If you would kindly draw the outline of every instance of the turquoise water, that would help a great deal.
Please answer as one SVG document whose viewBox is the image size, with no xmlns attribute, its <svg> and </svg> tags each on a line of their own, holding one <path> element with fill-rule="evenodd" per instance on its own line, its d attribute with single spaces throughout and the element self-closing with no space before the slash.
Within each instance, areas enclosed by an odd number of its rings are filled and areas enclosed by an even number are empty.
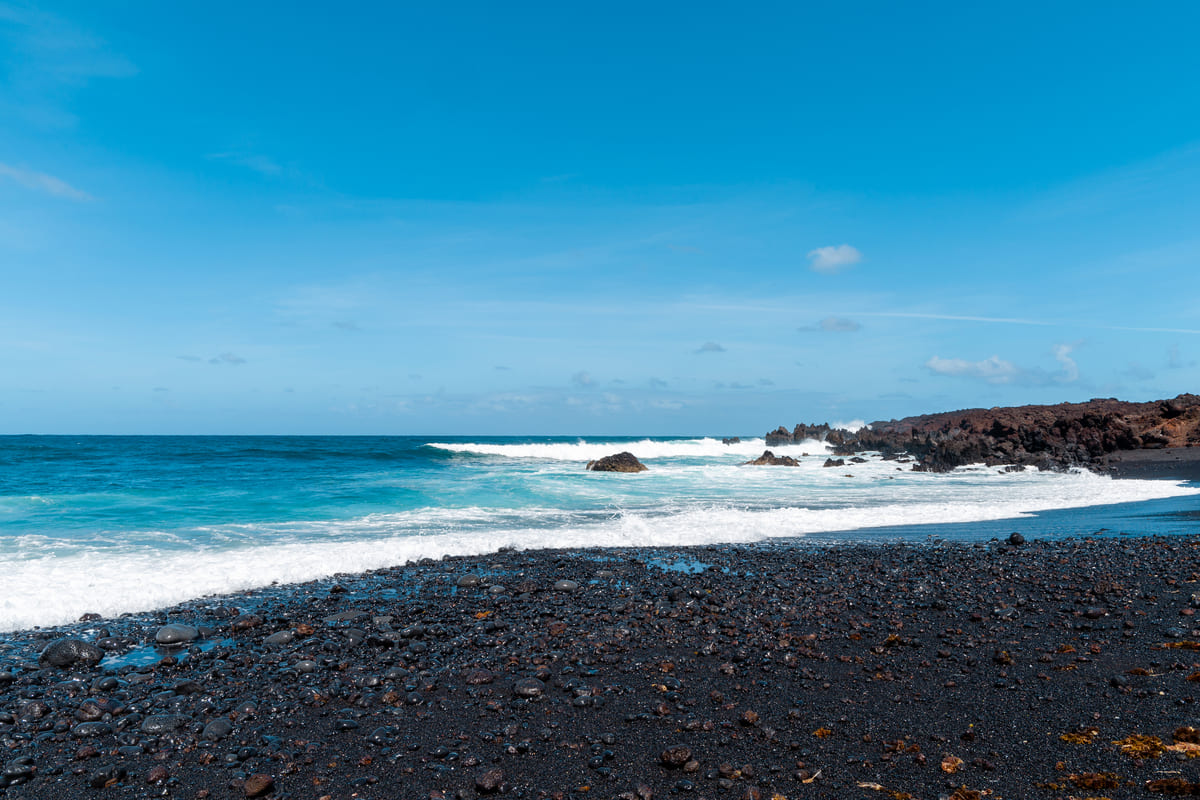
<svg viewBox="0 0 1200 800">
<path fill-rule="evenodd" d="M 728 446 L 714 439 L 430 438 L 404 437 L 118 437 L 0 436 L 0 569 L 8 577 L 0 606 L 0 631 L 68 622 L 89 611 L 110 614 L 165 606 L 201 595 L 376 568 L 423 557 L 491 552 L 499 548 L 682 545 L 805 537 L 818 540 L 989 536 L 1011 528 L 1033 535 L 1073 535 L 1106 528 L 1165 534 L 1194 527 L 1199 487 L 1159 481 L 1117 481 L 1084 473 L 1007 473 L 981 468 L 940 475 L 910 472 L 909 465 L 878 459 L 826 470 L 824 445 L 817 442 L 775 449 L 800 458 L 800 468 L 742 467 L 764 449 L 761 439 Z M 586 472 L 586 460 L 629 449 L 647 464 L 649 472 L 629 475 Z"/>
</svg>

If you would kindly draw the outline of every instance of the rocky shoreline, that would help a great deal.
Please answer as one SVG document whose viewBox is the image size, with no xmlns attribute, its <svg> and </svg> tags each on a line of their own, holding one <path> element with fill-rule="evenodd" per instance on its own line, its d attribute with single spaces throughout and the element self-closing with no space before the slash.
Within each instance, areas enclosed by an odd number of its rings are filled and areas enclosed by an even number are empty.
<svg viewBox="0 0 1200 800">
<path fill-rule="evenodd" d="M 877 451 L 887 455 L 907 454 L 920 461 L 912 469 L 942 473 L 967 464 L 1034 466 L 1043 469 L 1085 468 L 1102 471 L 1123 460 L 1145 463 L 1169 460 L 1151 454 L 1166 448 L 1176 451 L 1200 446 L 1200 395 L 1183 394 L 1171 399 L 1140 404 L 1103 398 L 1082 403 L 962 410 L 875 422 L 857 431 L 834 430 L 828 425 L 797 425 L 791 430 L 781 427 L 765 435 L 767 446 L 796 443 L 811 439 L 827 440 L 836 455 L 851 455 L 865 451 Z M 1148 453 L 1130 458 L 1130 453 Z"/>
<path fill-rule="evenodd" d="M 1152 797 L 1200 792 L 1198 697 L 1200 688 L 1200 536 L 958 544 L 809 546 L 799 544 L 672 549 L 510 552 L 420 563 L 326 581 L 196 601 L 162 611 L 9 635 L 0 647 L 0 798 L 362 798 L 499 796 L 521 798 L 659 797 L 984 798 Z"/>
</svg>

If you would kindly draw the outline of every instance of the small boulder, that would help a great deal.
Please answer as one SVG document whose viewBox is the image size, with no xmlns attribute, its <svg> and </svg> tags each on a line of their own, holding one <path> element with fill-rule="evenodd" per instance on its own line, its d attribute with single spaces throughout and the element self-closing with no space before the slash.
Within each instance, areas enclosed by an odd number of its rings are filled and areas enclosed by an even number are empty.
<svg viewBox="0 0 1200 800">
<path fill-rule="evenodd" d="M 827 458 L 822 467 L 841 467 L 845 466 L 845 459 L 840 459 Z"/>
<path fill-rule="evenodd" d="M 94 645 L 77 638 L 62 638 L 50 642 L 41 652 L 39 661 L 47 665 L 55 667 L 67 667 L 75 664 L 92 665 L 98 663 L 103 657 L 103 651 Z"/>
<path fill-rule="evenodd" d="M 799 461 L 789 456 L 775 456 L 771 450 L 765 450 L 763 454 L 758 458 L 744 463 L 744 465 L 796 466 L 799 466 Z"/>
<path fill-rule="evenodd" d="M 595 471 L 620 472 L 629 473 L 645 471 L 648 469 L 630 452 L 622 452 L 593 461 L 589 461 L 586 466 L 586 470 Z"/>
</svg>

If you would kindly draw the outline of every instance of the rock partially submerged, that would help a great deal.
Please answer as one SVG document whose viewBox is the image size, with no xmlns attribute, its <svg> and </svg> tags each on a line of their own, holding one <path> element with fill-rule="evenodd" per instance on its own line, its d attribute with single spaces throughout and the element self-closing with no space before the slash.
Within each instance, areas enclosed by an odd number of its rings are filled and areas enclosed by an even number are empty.
<svg viewBox="0 0 1200 800">
<path fill-rule="evenodd" d="M 744 465 L 794 466 L 799 466 L 800 462 L 796 459 L 789 456 L 776 456 L 771 450 L 765 450 L 761 456 L 753 460 L 744 463 Z"/>
<path fill-rule="evenodd" d="M 586 469 L 592 471 L 620 472 L 627 473 L 646 471 L 647 467 L 640 462 L 632 453 L 626 451 L 587 462 Z"/>
<path fill-rule="evenodd" d="M 781 427 L 765 436 L 768 445 L 821 437 L 831 446 L 835 455 L 848 456 L 865 451 L 878 451 L 886 456 L 906 453 L 919 459 L 919 471 L 945 472 L 968 464 L 1032 466 L 1048 470 L 1072 467 L 1103 468 L 1120 452 L 1200 446 L 1200 395 L 1184 394 L 1170 400 L 1140 403 L 1098 398 L 1089 402 L 955 411 L 877 422 L 856 432 L 832 430 L 828 425 L 797 425 L 793 432 Z"/>
</svg>

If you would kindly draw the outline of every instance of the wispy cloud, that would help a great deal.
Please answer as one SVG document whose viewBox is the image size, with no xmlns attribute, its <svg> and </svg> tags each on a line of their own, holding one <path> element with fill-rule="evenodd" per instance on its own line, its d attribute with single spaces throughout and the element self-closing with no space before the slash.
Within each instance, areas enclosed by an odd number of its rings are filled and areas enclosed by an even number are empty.
<svg viewBox="0 0 1200 800">
<path fill-rule="evenodd" d="M 836 246 L 827 246 L 816 248 L 807 254 L 812 269 L 818 272 L 827 273 L 836 273 L 862 261 L 862 255 L 855 247 L 845 244 Z"/>
<path fill-rule="evenodd" d="M 127 78 L 138 73 L 136 67 L 122 55 L 112 52 L 105 41 L 67 20 L 29 4 L 0 2 L 0 49 L 7 49 L 11 57 L 5 58 L 0 83 L 0 109 L 7 107 L 9 112 L 37 125 L 45 127 L 67 127 L 75 124 L 75 117 L 64 106 L 72 91 L 85 87 L 95 78 Z"/>
<path fill-rule="evenodd" d="M 821 320 L 815 325 L 803 326 L 796 329 L 800 332 L 816 332 L 814 331 L 841 333 L 859 331 L 862 326 L 858 323 L 852 320 L 840 317 L 834 317 L 830 316 Z"/>
<path fill-rule="evenodd" d="M 934 374 L 957 377 L 965 377 L 981 379 L 993 384 L 1004 384 L 1012 382 L 1021 374 L 1021 370 L 1014 364 L 995 355 L 980 361 L 971 361 L 955 358 L 942 358 L 934 355 L 924 365 Z"/>
<path fill-rule="evenodd" d="M 701 345 L 695 352 L 697 354 L 725 352 L 725 348 L 717 342 L 709 341 Z"/>
<path fill-rule="evenodd" d="M 571 376 L 571 383 L 576 386 L 582 388 L 587 388 L 595 385 L 595 381 L 587 371 L 579 371 Z"/>
<path fill-rule="evenodd" d="M 29 169 L 17 167 L 0 162 L 0 177 L 6 178 L 28 189 L 53 196 L 81 202 L 93 199 L 89 194 L 52 175 Z"/>
<path fill-rule="evenodd" d="M 1054 320 L 1041 320 L 1025 318 L 914 312 L 883 312 L 855 311 L 854 316 L 884 318 L 940 320 L 1003 324 L 1044 327 L 1062 327 L 1098 330 L 1152 333 L 1172 333 L 1194 335 L 1200 335 L 1200 329 L 1132 326 L 1118 326 L 1062 319 Z"/>
<path fill-rule="evenodd" d="M 1150 380 L 1155 377 L 1155 373 L 1149 369 L 1138 363 L 1134 362 L 1129 364 L 1127 368 L 1122 371 L 1121 375 L 1132 379 L 1141 381 Z"/>
<path fill-rule="evenodd" d="M 349 331 L 356 331 L 361 330 L 357 324 L 351 321 L 333 321 L 332 326 L 340 330 Z"/>
<path fill-rule="evenodd" d="M 1186 359 L 1182 356 L 1178 345 L 1174 344 L 1169 347 L 1168 351 L 1167 368 L 1174 370 L 1196 367 L 1198 362 L 1193 359 Z"/>
<path fill-rule="evenodd" d="M 978 361 L 973 361 L 957 358 L 942 358 L 935 355 L 925 362 L 925 367 L 935 374 L 945 376 L 977 379 L 993 384 L 1016 384 L 1042 386 L 1077 382 L 1080 376 L 1078 365 L 1071 355 L 1075 348 L 1074 344 L 1055 344 L 1052 349 L 1053 356 L 1060 366 L 1059 371 L 1051 372 L 1038 368 L 1024 368 L 997 355 Z"/>
<path fill-rule="evenodd" d="M 220 153 L 213 153 L 208 156 L 212 160 L 224 162 L 240 166 L 265 176 L 272 177 L 281 176 L 286 169 L 270 157 L 261 154 L 232 152 L 222 152 Z"/>
<path fill-rule="evenodd" d="M 231 352 L 224 352 L 219 355 L 209 359 L 209 364 L 216 364 L 239 365 L 247 363 L 245 359 Z"/>
</svg>

